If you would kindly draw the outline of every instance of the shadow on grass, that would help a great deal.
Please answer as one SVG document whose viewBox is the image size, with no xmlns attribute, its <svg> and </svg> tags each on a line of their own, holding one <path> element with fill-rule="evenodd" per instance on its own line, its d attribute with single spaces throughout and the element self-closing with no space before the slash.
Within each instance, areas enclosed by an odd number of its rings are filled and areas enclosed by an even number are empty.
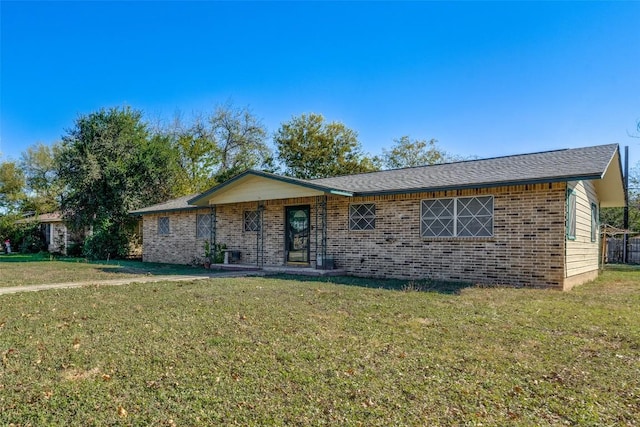
<svg viewBox="0 0 640 427">
<path fill-rule="evenodd" d="M 169 275 L 189 275 L 193 276 L 198 275 L 208 276 L 216 272 L 207 270 L 200 266 L 154 263 L 143 263 L 139 261 L 117 260 L 111 261 L 97 261 L 95 263 L 100 265 L 99 270 L 106 272 L 110 272 L 124 274 L 140 275 L 141 274 L 154 276 Z"/>
<path fill-rule="evenodd" d="M 119 259 L 111 260 L 90 260 L 83 258 L 55 255 L 47 253 L 27 254 L 14 253 L 12 254 L 0 254 L 0 263 L 17 263 L 48 262 L 53 261 L 77 264 L 87 264 L 95 266 L 96 270 L 107 273 L 129 274 L 136 275 L 209 275 L 215 272 L 206 270 L 201 266 L 182 265 L 144 262 L 135 260 L 123 260 Z"/>
<path fill-rule="evenodd" d="M 348 276 L 308 276 L 285 274 L 269 275 L 265 278 L 271 278 L 289 280 L 294 280 L 302 282 L 309 282 L 328 283 L 366 288 L 392 290 L 409 292 L 413 291 L 418 292 L 432 292 L 450 295 L 456 295 L 466 288 L 473 287 L 474 284 L 463 282 L 436 281 L 427 279 L 419 280 L 376 279 L 368 278 L 363 278 Z"/>
<path fill-rule="evenodd" d="M 28 254 L 14 253 L 10 254 L 0 253 L 0 263 L 23 262 L 38 262 L 47 261 L 51 260 L 50 254 Z"/>
<path fill-rule="evenodd" d="M 633 272 L 640 271 L 640 265 L 638 264 L 606 264 L 604 268 L 605 271 L 612 271 Z"/>
</svg>

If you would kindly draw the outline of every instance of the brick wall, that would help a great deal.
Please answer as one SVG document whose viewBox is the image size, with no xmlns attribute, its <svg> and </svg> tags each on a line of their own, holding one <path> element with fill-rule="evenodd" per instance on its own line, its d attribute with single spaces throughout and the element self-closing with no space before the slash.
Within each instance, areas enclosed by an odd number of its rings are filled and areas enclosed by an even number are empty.
<svg viewBox="0 0 640 427">
<path fill-rule="evenodd" d="M 427 278 L 525 286 L 540 286 L 562 288 L 564 277 L 565 237 L 565 184 L 557 183 L 470 190 L 464 190 L 356 198 L 334 196 L 328 197 L 328 240 L 327 255 L 335 257 L 337 266 L 354 275 L 410 279 Z M 447 197 L 466 197 L 476 195 L 494 195 L 494 236 L 487 238 L 423 238 L 420 234 L 420 204 L 423 199 Z M 144 216 L 144 244 L 143 261 L 188 263 L 203 255 L 204 239 L 196 239 L 196 213 L 209 213 L 205 210 Z M 285 206 L 309 205 L 311 209 L 311 265 L 315 266 L 315 197 L 265 201 L 264 230 L 265 265 L 281 265 L 285 264 L 284 233 Z M 256 264 L 256 233 L 243 231 L 244 210 L 254 210 L 259 206 L 255 202 L 217 206 L 217 242 L 226 244 L 228 248 L 241 251 L 242 263 Z M 350 203 L 376 203 L 376 229 L 367 231 L 350 231 L 348 220 Z M 169 216 L 171 223 L 170 235 L 162 236 L 157 235 L 157 216 Z"/>
<path fill-rule="evenodd" d="M 335 256 L 338 265 L 353 275 L 410 279 L 427 277 L 435 279 L 468 281 L 483 283 L 562 288 L 564 279 L 565 221 L 565 184 L 559 183 L 470 190 L 464 190 L 406 195 L 347 199 L 335 197 L 330 198 L 329 233 L 328 254 Z M 494 195 L 494 236 L 489 238 L 422 238 L 420 234 L 420 202 L 425 199 L 448 197 L 467 197 L 477 195 Z M 350 231 L 348 224 L 348 207 L 350 203 L 376 203 L 376 229 L 368 231 Z"/>
<path fill-rule="evenodd" d="M 196 213 L 207 214 L 209 209 L 184 211 L 174 213 L 162 213 L 143 216 L 143 252 L 142 257 L 144 262 L 157 262 L 181 264 L 190 264 L 198 261 L 204 257 L 204 245 L 205 239 L 196 239 Z M 161 236 L 158 232 L 158 217 L 169 217 L 169 234 Z"/>
</svg>

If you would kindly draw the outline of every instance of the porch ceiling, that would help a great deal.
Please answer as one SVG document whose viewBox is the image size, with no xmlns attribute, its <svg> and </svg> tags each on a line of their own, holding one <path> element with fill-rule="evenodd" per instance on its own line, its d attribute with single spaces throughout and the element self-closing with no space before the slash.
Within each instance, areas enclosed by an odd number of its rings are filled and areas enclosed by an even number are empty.
<svg viewBox="0 0 640 427">
<path fill-rule="evenodd" d="M 619 150 L 616 150 L 615 154 L 612 158 L 601 180 L 595 180 L 594 183 L 600 202 L 600 206 L 604 208 L 611 207 L 623 207 L 625 204 L 623 177 Z"/>
</svg>

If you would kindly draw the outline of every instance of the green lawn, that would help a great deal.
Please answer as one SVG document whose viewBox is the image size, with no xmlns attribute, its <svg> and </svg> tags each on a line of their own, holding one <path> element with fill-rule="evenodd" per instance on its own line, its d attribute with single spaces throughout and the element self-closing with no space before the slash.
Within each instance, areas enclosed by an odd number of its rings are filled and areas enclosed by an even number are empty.
<svg viewBox="0 0 640 427">
<path fill-rule="evenodd" d="M 25 286 L 37 284 L 80 282 L 94 280 L 106 280 L 130 277 L 141 277 L 146 275 L 189 274 L 204 274 L 205 270 L 201 267 L 195 267 L 169 264 L 147 263 L 136 261 L 119 260 L 90 262 L 80 258 L 53 257 L 48 254 L 13 254 L 9 255 L 1 254 L 0 259 L 0 287 Z"/>
<path fill-rule="evenodd" d="M 337 278 L 330 281 L 284 277 L 217 279 L 178 283 L 135 284 L 119 287 L 100 286 L 0 296 L 0 425 L 215 425 L 348 425 L 359 426 L 424 425 L 636 425 L 640 424 L 640 271 L 620 268 L 604 273 L 598 281 L 567 292 L 519 289 L 462 287 L 419 292 L 395 289 L 396 283 Z"/>
</svg>

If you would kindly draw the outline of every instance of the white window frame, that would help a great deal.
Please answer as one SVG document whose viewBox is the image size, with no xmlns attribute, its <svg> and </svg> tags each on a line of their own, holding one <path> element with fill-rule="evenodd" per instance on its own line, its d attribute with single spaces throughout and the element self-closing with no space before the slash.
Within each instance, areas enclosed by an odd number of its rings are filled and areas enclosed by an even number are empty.
<svg viewBox="0 0 640 427">
<path fill-rule="evenodd" d="M 376 203 L 360 203 L 358 204 L 350 204 L 349 209 L 349 231 L 368 231 L 376 229 L 375 223 L 376 221 Z M 363 206 L 366 211 L 363 213 L 359 211 Z"/>
<path fill-rule="evenodd" d="M 169 216 L 161 216 L 163 217 L 158 217 L 157 227 L 157 231 L 158 235 L 169 235 L 170 233 L 170 220 Z M 166 222 L 166 224 L 162 223 Z"/>
<path fill-rule="evenodd" d="M 492 238 L 494 234 L 494 225 L 495 211 L 493 195 L 482 195 L 483 196 L 437 198 L 421 200 L 420 215 L 420 234 L 422 238 Z M 486 212 L 470 213 L 468 206 L 475 198 Z M 469 230 L 467 221 L 473 221 L 480 227 L 477 234 L 473 235 L 468 234 Z M 434 212 L 431 205 L 437 205 L 439 212 Z M 435 230 L 431 230 L 434 224 L 440 226 Z"/>
</svg>

